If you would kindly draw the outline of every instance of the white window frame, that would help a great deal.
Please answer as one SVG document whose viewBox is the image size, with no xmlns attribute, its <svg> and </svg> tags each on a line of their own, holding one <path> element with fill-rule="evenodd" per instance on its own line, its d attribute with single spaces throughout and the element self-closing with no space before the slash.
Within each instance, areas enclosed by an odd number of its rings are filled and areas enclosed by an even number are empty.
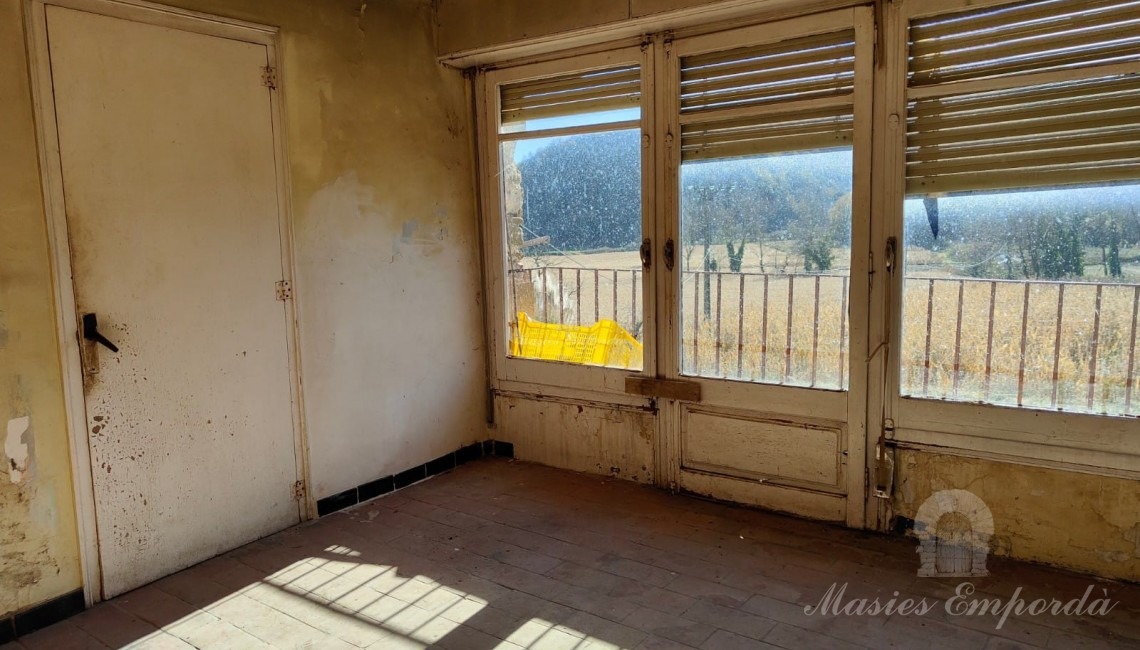
<svg viewBox="0 0 1140 650">
<path fill-rule="evenodd" d="M 901 342 L 903 281 L 903 203 L 905 199 L 905 166 L 908 50 L 907 29 L 912 19 L 1016 3 L 1016 0 L 907 0 L 885 5 L 881 32 L 885 57 L 877 87 L 876 149 L 880 162 L 876 187 L 884 232 L 875 239 L 886 244 L 886 237 L 896 237 L 899 255 L 887 297 L 889 332 L 882 340 L 889 341 L 883 409 L 883 435 L 897 446 L 1101 474 L 1140 478 L 1140 422 L 1137 417 L 1085 414 L 901 396 L 899 347 Z M 1067 79 L 1065 72 L 1052 74 L 1060 80 Z M 1140 74 L 1140 63 L 1133 63 L 1136 72 Z"/>
<path fill-rule="evenodd" d="M 652 49 L 648 44 L 484 71 L 478 78 L 476 103 L 478 110 L 480 184 L 482 188 L 483 232 L 487 284 L 488 340 L 495 388 L 499 390 L 522 390 L 533 393 L 535 385 L 558 392 L 577 391 L 607 395 L 609 400 L 642 404 L 644 400 L 625 395 L 625 381 L 628 376 L 654 376 L 656 372 L 656 318 L 656 292 L 652 266 L 642 272 L 641 310 L 644 315 L 642 330 L 643 360 L 642 371 L 513 357 L 509 356 L 507 276 L 507 237 L 500 182 L 500 85 L 627 64 L 638 64 L 641 71 L 641 192 L 642 238 L 654 239 L 653 104 L 653 94 L 651 82 Z"/>
</svg>

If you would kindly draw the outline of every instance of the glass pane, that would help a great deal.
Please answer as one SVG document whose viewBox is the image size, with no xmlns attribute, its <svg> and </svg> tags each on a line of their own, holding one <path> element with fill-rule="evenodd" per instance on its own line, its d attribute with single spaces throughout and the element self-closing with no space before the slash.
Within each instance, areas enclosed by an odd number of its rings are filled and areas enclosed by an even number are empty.
<svg viewBox="0 0 1140 650">
<path fill-rule="evenodd" d="M 1137 302 L 1140 292 L 1140 185 L 1040 189 L 911 198 L 905 204 L 906 243 L 901 364 L 901 393 L 907 396 L 1117 415 L 1140 413 L 1133 390 L 1136 377 Z"/>
<path fill-rule="evenodd" d="M 848 299 L 851 245 L 852 150 L 848 148 L 683 163 L 681 171 L 681 244 L 678 253 L 681 268 L 682 372 L 686 375 L 845 390 L 848 384 Z"/>
<path fill-rule="evenodd" d="M 503 201 L 507 238 L 508 310 L 511 356 L 632 369 L 642 368 L 643 274 L 638 250 L 642 239 L 640 129 L 617 131 L 502 143 Z"/>
<path fill-rule="evenodd" d="M 640 120 L 640 107 L 634 108 L 600 111 L 562 116 L 540 118 L 501 124 L 501 133 L 512 133 L 533 131 L 556 128 L 597 125 L 634 120 Z"/>
</svg>

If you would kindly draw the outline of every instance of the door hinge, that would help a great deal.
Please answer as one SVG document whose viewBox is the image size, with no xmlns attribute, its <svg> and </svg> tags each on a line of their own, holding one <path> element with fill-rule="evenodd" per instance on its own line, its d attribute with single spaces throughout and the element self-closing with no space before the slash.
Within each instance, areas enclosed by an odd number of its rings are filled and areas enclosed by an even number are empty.
<svg viewBox="0 0 1140 650">
<path fill-rule="evenodd" d="M 275 282 L 276 296 L 276 300 L 283 301 L 290 300 L 292 297 L 291 285 L 288 281 L 283 280 Z"/>
<path fill-rule="evenodd" d="M 305 500 L 306 488 L 305 481 L 299 480 L 293 484 L 293 500 L 299 502 Z"/>
<path fill-rule="evenodd" d="M 262 84 L 269 89 L 277 89 L 277 69 L 272 66 L 264 66 L 261 68 L 262 74 Z"/>
<path fill-rule="evenodd" d="M 883 428 L 884 438 L 888 440 L 893 440 L 895 432 L 895 424 L 893 418 L 885 418 L 883 421 Z"/>
</svg>

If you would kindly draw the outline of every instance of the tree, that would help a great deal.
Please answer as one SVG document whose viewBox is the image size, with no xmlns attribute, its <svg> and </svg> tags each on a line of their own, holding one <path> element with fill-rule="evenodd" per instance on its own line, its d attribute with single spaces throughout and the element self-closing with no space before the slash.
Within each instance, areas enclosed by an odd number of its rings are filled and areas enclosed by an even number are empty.
<svg viewBox="0 0 1140 650">
<path fill-rule="evenodd" d="M 1106 271 L 1108 275 L 1114 278 L 1119 278 L 1123 276 L 1123 272 L 1120 259 L 1120 248 L 1121 240 L 1119 228 L 1113 223 L 1109 237 L 1108 250 L 1106 258 Z"/>
<path fill-rule="evenodd" d="M 1083 258 L 1082 220 L 1073 217 L 1024 211 L 1009 219 L 1007 232 L 1013 239 L 1022 261 L 1022 270 L 1025 277 L 1044 279 L 1062 279 L 1068 277 L 1081 277 L 1084 271 Z"/>
</svg>

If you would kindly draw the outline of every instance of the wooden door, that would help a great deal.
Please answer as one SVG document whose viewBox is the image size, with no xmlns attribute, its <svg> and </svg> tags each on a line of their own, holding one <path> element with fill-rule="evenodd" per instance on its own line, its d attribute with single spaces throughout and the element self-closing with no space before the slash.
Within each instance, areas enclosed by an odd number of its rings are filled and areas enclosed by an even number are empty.
<svg viewBox="0 0 1140 650">
<path fill-rule="evenodd" d="M 108 598 L 298 522 L 301 510 L 293 494 L 298 475 L 287 313 L 275 290 L 284 275 L 270 89 L 262 82 L 268 49 L 263 45 L 48 5 L 46 16 L 67 224 L 80 335 L 100 333 L 119 350 L 82 338 L 86 411 L 104 596 Z"/>
</svg>

